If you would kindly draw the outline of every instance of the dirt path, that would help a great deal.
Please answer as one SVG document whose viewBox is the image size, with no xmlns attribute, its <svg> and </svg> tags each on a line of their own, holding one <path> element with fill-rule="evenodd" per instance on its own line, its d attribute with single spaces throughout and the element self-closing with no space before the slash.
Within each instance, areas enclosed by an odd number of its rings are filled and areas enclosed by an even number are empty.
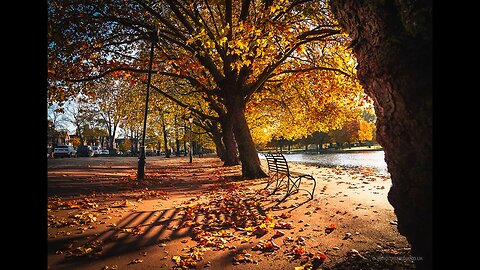
<svg viewBox="0 0 480 270">
<path fill-rule="evenodd" d="M 48 210 L 48 269 L 172 269 L 178 266 L 215 269 L 304 269 L 321 264 L 320 269 L 414 269 L 407 241 L 396 230 L 396 218 L 386 196 L 392 182 L 388 175 L 381 175 L 368 168 L 322 168 L 291 163 L 292 172 L 313 174 L 317 181 L 316 196 L 309 202 L 302 192 L 289 198 L 277 208 L 269 210 L 281 195 L 266 196 L 261 190 L 265 185 L 266 179 L 241 181 L 240 166 L 222 168 L 220 160 L 211 157 L 195 158 L 191 165 L 185 157 L 167 159 L 160 157 L 147 157 L 146 181 L 139 183 L 135 179 L 137 158 L 103 158 L 49 159 L 48 170 L 49 205 Z M 331 225 L 334 229 L 326 230 Z"/>
</svg>

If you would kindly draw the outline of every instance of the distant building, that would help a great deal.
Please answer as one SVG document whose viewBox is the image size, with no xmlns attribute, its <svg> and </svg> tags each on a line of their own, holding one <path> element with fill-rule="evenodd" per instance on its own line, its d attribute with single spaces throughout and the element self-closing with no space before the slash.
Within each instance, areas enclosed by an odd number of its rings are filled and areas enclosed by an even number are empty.
<svg viewBox="0 0 480 270">
<path fill-rule="evenodd" d="M 66 130 L 62 130 L 58 131 L 55 129 L 55 125 L 49 120 L 47 122 L 47 148 L 53 148 L 58 145 L 69 145 L 70 143 L 70 136 Z"/>
</svg>

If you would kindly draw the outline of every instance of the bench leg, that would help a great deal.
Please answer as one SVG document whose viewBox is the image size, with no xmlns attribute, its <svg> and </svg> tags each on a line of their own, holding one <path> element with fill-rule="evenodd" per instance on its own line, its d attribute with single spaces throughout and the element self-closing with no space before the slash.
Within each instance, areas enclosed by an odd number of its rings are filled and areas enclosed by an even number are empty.
<svg viewBox="0 0 480 270">
<path fill-rule="evenodd" d="M 306 191 L 310 194 L 310 199 L 312 199 L 314 198 L 314 194 L 316 187 L 316 182 L 315 178 L 314 178 L 310 175 L 303 175 L 298 178 L 298 189 L 300 186 L 301 181 L 304 177 L 305 178 L 309 180 L 312 180 L 314 184 L 311 193 L 309 190 L 305 189 L 302 189 Z"/>
<path fill-rule="evenodd" d="M 279 177 L 278 174 L 273 175 L 275 176 L 270 177 L 270 179 L 266 186 L 262 189 L 265 190 L 271 185 L 275 182 L 275 187 L 273 191 L 269 194 L 269 196 L 274 194 L 276 193 L 279 188 L 280 190 L 280 188 L 285 177 Z"/>
</svg>

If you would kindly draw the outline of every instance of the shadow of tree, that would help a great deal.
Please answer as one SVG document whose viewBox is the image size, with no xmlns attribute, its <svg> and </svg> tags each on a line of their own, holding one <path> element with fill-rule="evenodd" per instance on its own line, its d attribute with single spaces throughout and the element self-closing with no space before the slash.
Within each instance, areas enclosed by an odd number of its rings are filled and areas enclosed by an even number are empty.
<svg viewBox="0 0 480 270">
<path fill-rule="evenodd" d="M 153 160 L 146 171 L 145 180 L 139 181 L 136 180 L 136 171 L 134 167 L 129 167 L 122 163 L 105 166 L 101 166 L 90 162 L 87 168 L 84 163 L 75 165 L 71 164 L 52 165 L 48 167 L 48 197 L 54 196 L 63 197 L 74 196 L 78 197 L 87 196 L 97 193 L 109 193 L 111 194 L 139 190 L 143 188 L 160 189 L 176 194 L 180 194 L 186 192 L 201 191 L 210 185 L 214 185 L 220 182 L 234 182 L 241 181 L 241 171 L 240 166 L 223 167 L 221 161 L 207 157 L 195 159 L 193 163 L 189 163 L 188 159 L 180 158 L 171 158 L 169 163 L 161 159 Z"/>
<path fill-rule="evenodd" d="M 265 210 L 256 202 L 254 197 L 236 200 L 234 197 L 226 199 L 220 194 L 217 199 L 214 195 L 206 205 L 210 209 L 206 212 L 200 208 L 195 208 L 193 216 L 189 205 L 160 210 L 148 211 L 135 211 L 122 218 L 115 227 L 111 227 L 98 234 L 86 234 L 67 239 L 49 240 L 49 254 L 53 254 L 62 249 L 65 258 L 56 265 L 62 267 L 76 266 L 90 264 L 93 260 L 104 260 L 140 250 L 152 246 L 187 237 L 196 241 L 200 245 L 205 245 L 204 241 L 196 238 L 198 231 L 210 233 L 216 233 L 222 230 L 236 230 L 241 227 L 252 226 L 258 226 L 261 221 L 257 217 L 265 217 Z M 247 217 L 245 213 L 258 213 Z M 235 211 L 236 208 L 243 211 Z"/>
</svg>

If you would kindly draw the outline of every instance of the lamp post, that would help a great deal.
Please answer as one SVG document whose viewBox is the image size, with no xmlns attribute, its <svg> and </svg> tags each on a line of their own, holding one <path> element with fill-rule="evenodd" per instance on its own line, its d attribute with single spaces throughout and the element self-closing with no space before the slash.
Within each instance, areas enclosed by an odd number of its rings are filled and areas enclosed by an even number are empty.
<svg viewBox="0 0 480 270">
<path fill-rule="evenodd" d="M 193 120 L 194 120 L 192 116 L 190 116 L 188 120 L 190 124 L 190 128 L 189 145 L 189 163 L 192 163 L 192 149 L 193 151 L 192 146 L 192 126 Z"/>
<path fill-rule="evenodd" d="M 151 32 L 151 48 L 150 53 L 149 66 L 147 84 L 146 98 L 144 115 L 143 130 L 142 139 L 140 149 L 138 165 L 137 174 L 137 180 L 143 180 L 145 175 L 145 145 L 146 127 L 148 108 L 149 95 L 149 91 L 151 79 L 152 68 L 153 58 L 154 46 L 156 42 L 157 38 L 156 31 Z"/>
</svg>

